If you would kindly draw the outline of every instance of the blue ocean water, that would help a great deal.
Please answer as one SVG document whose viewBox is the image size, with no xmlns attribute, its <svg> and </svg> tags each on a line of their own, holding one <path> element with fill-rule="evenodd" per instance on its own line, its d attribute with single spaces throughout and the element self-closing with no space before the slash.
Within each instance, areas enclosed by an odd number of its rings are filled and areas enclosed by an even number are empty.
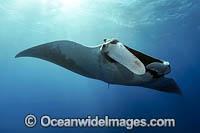
<svg viewBox="0 0 200 133">
<path fill-rule="evenodd" d="M 174 1 L 170 0 L 106 0 L 97 1 L 89 0 L 19 0 L 9 0 L 0 2 L 0 106 L 0 133 L 15 132 L 73 132 L 77 133 L 90 132 L 102 132 L 107 133 L 126 132 L 127 130 L 123 128 L 43 128 L 38 125 L 30 129 L 24 125 L 24 117 L 28 114 L 34 114 L 38 117 L 47 114 L 55 118 L 69 117 L 74 118 L 92 116 L 98 115 L 102 117 L 106 115 L 115 118 L 176 118 L 176 128 L 136 128 L 130 131 L 137 132 L 195 132 L 199 131 L 200 107 L 199 100 L 200 89 L 199 85 L 200 73 L 199 65 L 200 21 L 200 0 L 178 0 Z M 116 38 L 125 44 L 131 47 L 158 58 L 169 61 L 171 64 L 172 72 L 166 76 L 175 79 L 182 91 L 183 96 L 165 93 L 145 88 L 131 86 L 112 85 L 108 88 L 106 83 L 96 80 L 84 77 L 51 63 L 41 60 L 33 58 L 24 58 L 16 59 L 14 58 L 17 53 L 23 50 L 40 44 L 57 40 L 71 40 L 89 46 L 94 46 L 102 43 L 104 38 Z"/>
</svg>

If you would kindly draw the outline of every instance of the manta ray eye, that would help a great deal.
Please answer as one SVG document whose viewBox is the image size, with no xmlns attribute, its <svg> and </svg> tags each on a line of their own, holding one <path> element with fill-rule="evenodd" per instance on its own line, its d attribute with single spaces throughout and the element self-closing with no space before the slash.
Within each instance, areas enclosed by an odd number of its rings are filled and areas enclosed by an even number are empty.
<svg viewBox="0 0 200 133">
<path fill-rule="evenodd" d="M 103 49 L 104 48 L 107 46 L 103 45 Z"/>
<path fill-rule="evenodd" d="M 109 43 L 113 44 L 117 44 L 119 41 L 115 39 Z"/>
</svg>

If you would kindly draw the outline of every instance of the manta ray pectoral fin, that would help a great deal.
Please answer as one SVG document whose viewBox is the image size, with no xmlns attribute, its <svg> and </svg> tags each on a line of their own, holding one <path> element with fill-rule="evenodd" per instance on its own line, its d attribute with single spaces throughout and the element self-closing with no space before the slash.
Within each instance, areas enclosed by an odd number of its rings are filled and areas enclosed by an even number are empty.
<svg viewBox="0 0 200 133">
<path fill-rule="evenodd" d="M 56 64 L 65 67 L 66 62 L 65 53 L 61 53 L 63 52 L 60 50 L 64 49 L 65 45 L 70 43 L 74 43 L 73 42 L 65 41 L 55 41 L 57 42 L 52 42 L 44 44 L 30 48 L 19 53 L 15 56 L 16 58 L 21 57 L 33 57 L 45 60 Z"/>
<path fill-rule="evenodd" d="M 52 60 L 52 58 L 56 58 L 57 59 L 62 57 L 63 56 L 61 52 L 61 49 L 64 48 L 64 45 L 72 44 L 72 45 L 76 44 L 74 42 L 66 41 L 54 41 L 56 42 L 52 42 L 44 44 L 30 48 L 23 51 L 19 53 L 15 56 L 15 58 L 22 57 L 34 57 L 46 60 Z M 55 56 L 60 56 L 58 57 Z"/>
<path fill-rule="evenodd" d="M 91 77 L 91 76 L 81 65 L 80 61 L 82 56 L 87 54 L 89 49 L 90 48 L 85 48 L 85 47 L 77 43 L 70 41 L 54 41 L 56 42 L 52 42 L 48 43 L 33 47 L 23 51 L 16 55 L 16 58 L 21 57 L 33 57 L 45 60 L 53 63 L 75 72 L 84 76 Z M 88 58 L 83 58 L 86 59 Z"/>
<path fill-rule="evenodd" d="M 160 77 L 160 78 L 154 80 L 150 82 L 145 84 L 139 85 L 140 86 L 147 88 L 149 88 L 160 91 L 165 92 L 171 93 L 175 93 L 181 95 L 182 95 L 182 93 L 179 87 L 174 80 L 175 79 L 172 79 L 164 77 Z"/>
</svg>

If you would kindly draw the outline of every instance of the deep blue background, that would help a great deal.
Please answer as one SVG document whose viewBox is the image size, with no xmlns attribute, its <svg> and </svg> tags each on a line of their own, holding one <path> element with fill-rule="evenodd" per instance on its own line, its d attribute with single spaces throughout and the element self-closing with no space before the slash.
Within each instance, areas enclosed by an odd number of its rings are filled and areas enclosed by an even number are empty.
<svg viewBox="0 0 200 133">
<path fill-rule="evenodd" d="M 138 132 L 199 132 L 200 106 L 199 101 L 200 89 L 199 85 L 200 79 L 199 61 L 200 29 L 200 2 L 197 0 L 178 0 L 174 1 L 168 0 L 125 0 L 122 2 L 118 0 L 103 1 L 93 1 L 89 0 L 81 1 L 75 0 L 76 4 L 61 1 L 51 0 L 28 0 L 10 0 L 8 1 L 1 1 L 0 6 L 0 113 L 0 133 L 13 132 L 76 132 L 102 132 L 106 133 L 117 132 L 126 132 L 126 130 L 117 128 L 88 129 L 72 128 L 68 129 L 62 128 L 54 128 L 43 129 L 38 125 L 32 129 L 26 128 L 24 124 L 24 117 L 28 114 L 34 114 L 39 117 L 46 114 L 59 118 L 64 117 L 86 117 L 88 114 L 93 116 L 98 115 L 102 116 L 107 115 L 111 117 L 142 118 L 176 118 L 176 128 L 138 128 L 131 131 Z M 131 87 L 116 85 L 111 85 L 109 89 L 104 82 L 86 78 L 51 63 L 32 58 L 25 58 L 15 59 L 14 56 L 19 52 L 27 48 L 40 44 L 51 41 L 63 39 L 75 41 L 85 45 L 93 46 L 102 43 L 104 38 L 112 38 L 114 37 L 127 45 L 150 55 L 171 62 L 172 72 L 167 76 L 175 79 L 183 92 L 183 96 L 174 95 L 138 87 Z"/>
</svg>

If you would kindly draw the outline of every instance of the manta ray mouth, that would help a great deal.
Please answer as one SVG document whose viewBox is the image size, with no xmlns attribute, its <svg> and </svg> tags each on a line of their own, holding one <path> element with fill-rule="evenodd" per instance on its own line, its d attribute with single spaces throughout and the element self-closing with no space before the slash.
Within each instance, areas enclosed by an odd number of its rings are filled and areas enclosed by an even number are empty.
<svg viewBox="0 0 200 133">
<path fill-rule="evenodd" d="M 142 75 L 144 74 L 147 72 L 148 72 L 152 75 L 153 79 L 162 77 L 170 72 L 170 67 L 169 62 L 163 61 L 152 57 L 144 54 L 140 52 L 128 47 L 128 46 L 121 44 L 124 46 L 119 45 L 120 47 L 115 46 L 110 49 L 111 50 L 102 52 L 105 59 L 111 63 L 118 63 L 122 65 L 128 69 L 132 72 L 138 75 Z M 119 52 L 125 52 L 123 50 L 122 51 L 120 49 L 122 48 L 123 49 L 123 47 L 127 50 L 126 52 L 130 52 L 130 56 L 125 53 L 123 54 Z M 113 42 L 113 40 L 109 42 L 109 45 L 117 45 L 117 42 Z M 140 70 L 141 70 L 143 66 L 144 69 L 143 74 L 142 73 Z M 101 47 L 105 46 L 104 48 L 106 47 L 105 44 Z M 114 51 L 112 50 L 111 49 L 115 49 Z M 115 48 L 117 47 L 118 49 Z M 132 55 L 134 56 L 131 56 Z M 140 71 L 137 71 L 138 70 Z"/>
<path fill-rule="evenodd" d="M 164 62 L 160 60 L 147 55 L 142 53 L 138 51 L 128 47 L 129 46 L 123 45 L 133 54 L 143 63 L 145 67 L 150 64 L 154 62 L 157 62 L 162 63 Z"/>
<path fill-rule="evenodd" d="M 126 46 L 125 46 L 128 50 L 138 58 L 144 65 L 146 69 L 146 72 L 149 72 L 153 77 L 153 79 L 160 78 L 164 76 L 166 74 L 170 73 L 171 69 L 169 62 L 163 61 L 160 60 L 144 54 L 140 52 L 130 48 Z M 161 70 L 159 71 L 156 71 L 159 69 L 155 69 L 155 67 L 158 68 L 158 67 L 154 65 L 154 67 L 151 66 L 154 64 L 162 65 L 161 69 L 160 67 Z M 163 69 L 164 69 L 165 66 L 165 70 L 163 71 L 161 71 Z"/>
</svg>

